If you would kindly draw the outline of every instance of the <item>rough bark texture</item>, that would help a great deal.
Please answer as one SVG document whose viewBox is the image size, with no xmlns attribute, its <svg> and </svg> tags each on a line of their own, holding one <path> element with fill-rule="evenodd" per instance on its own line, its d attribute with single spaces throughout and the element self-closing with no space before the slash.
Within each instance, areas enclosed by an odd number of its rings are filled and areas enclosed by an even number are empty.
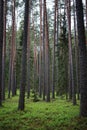
<svg viewBox="0 0 87 130">
<path fill-rule="evenodd" d="M 76 0 L 76 6 L 77 20 L 78 34 L 78 38 L 79 52 L 80 67 L 80 92 L 81 96 L 80 103 L 80 115 L 82 116 L 86 116 L 87 118 L 87 57 L 86 46 L 85 33 L 84 24 L 83 9 L 82 0 Z"/>
<path fill-rule="evenodd" d="M 29 0 L 25 0 L 25 7 L 24 22 L 24 28 L 23 39 L 23 43 L 22 58 L 22 67 L 21 80 L 20 93 L 19 100 L 19 104 L 18 109 L 20 110 L 24 110 L 25 104 L 25 94 L 26 80 L 26 69 L 27 55 L 27 43 L 28 29 L 28 20 L 29 6 Z"/>
</svg>

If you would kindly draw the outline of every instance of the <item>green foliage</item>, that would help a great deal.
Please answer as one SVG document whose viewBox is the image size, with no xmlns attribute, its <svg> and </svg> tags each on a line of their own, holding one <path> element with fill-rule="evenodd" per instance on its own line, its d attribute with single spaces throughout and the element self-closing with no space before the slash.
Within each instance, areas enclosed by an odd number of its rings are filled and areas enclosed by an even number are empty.
<svg viewBox="0 0 87 130">
<path fill-rule="evenodd" d="M 86 130 L 87 128 L 87 118 L 80 118 L 79 115 L 79 105 L 75 106 L 72 106 L 72 103 L 65 101 L 67 100 L 63 100 L 55 99 L 55 100 L 48 103 L 42 101 L 36 102 L 37 103 L 32 102 L 33 97 L 30 97 L 30 99 L 26 99 L 26 104 L 25 102 L 26 107 L 25 111 L 19 111 L 17 110 L 18 102 L 18 96 L 17 96 L 10 99 L 6 99 L 6 102 L 3 103 L 3 108 L 0 108 L 0 130 L 35 130 L 78 130 Z"/>
<path fill-rule="evenodd" d="M 67 80 L 68 82 L 68 39 L 67 35 L 66 22 L 65 11 L 64 14 L 61 15 L 61 27 L 59 40 L 58 49 L 57 55 L 58 57 L 58 84 L 57 93 L 60 95 L 64 94 L 66 91 L 68 84 Z"/>
</svg>

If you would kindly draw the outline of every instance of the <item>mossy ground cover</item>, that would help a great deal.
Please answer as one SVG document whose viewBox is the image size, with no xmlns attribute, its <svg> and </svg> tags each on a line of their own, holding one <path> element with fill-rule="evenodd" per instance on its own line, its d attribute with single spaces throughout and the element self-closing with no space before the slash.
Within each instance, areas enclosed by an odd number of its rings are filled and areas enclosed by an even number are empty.
<svg viewBox="0 0 87 130">
<path fill-rule="evenodd" d="M 79 117 L 79 103 L 75 106 L 73 106 L 71 102 L 69 102 L 64 99 L 60 99 L 56 98 L 55 100 L 51 100 L 50 104 L 42 101 L 36 102 L 32 102 L 32 98 L 30 99 L 26 99 L 25 104 L 25 110 L 23 111 L 19 111 L 17 110 L 18 106 L 18 96 L 17 96 L 10 99 L 5 99 L 7 100 L 3 103 L 3 107 L 1 108 L 0 109 L 0 130 L 87 130 L 87 118 L 83 118 Z"/>
</svg>

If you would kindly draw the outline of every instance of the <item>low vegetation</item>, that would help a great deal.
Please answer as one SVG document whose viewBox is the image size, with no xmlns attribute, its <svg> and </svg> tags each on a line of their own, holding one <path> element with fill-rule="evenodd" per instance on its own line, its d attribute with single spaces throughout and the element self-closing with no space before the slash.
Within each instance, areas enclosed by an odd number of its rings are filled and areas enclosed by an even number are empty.
<svg viewBox="0 0 87 130">
<path fill-rule="evenodd" d="M 49 103 L 44 102 L 40 100 L 41 101 L 35 102 L 33 102 L 33 98 L 31 97 L 30 99 L 26 99 L 26 103 L 25 104 L 26 106 L 24 111 L 19 111 L 17 110 L 18 104 L 18 96 L 14 97 L 10 98 L 12 99 L 6 99 L 6 102 L 3 103 L 3 108 L 0 108 L 0 130 L 87 130 L 87 118 L 83 118 L 79 117 L 79 101 L 78 104 L 75 106 L 73 106 L 71 102 L 67 101 L 64 99 L 56 98 L 55 100 L 51 100 L 51 102 Z"/>
</svg>

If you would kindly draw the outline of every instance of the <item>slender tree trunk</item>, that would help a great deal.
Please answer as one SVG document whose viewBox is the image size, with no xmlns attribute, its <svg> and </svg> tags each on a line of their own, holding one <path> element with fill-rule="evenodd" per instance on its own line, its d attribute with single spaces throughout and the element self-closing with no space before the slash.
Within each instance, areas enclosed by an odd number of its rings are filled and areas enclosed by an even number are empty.
<svg viewBox="0 0 87 130">
<path fill-rule="evenodd" d="M 16 63 L 15 65 L 16 59 L 16 49 L 15 36 L 16 31 L 15 22 L 15 0 L 13 0 L 12 5 L 13 8 L 12 11 L 13 9 L 12 14 L 12 44 L 11 42 L 12 46 L 11 50 L 12 49 L 11 51 L 12 59 L 12 64 L 11 77 L 11 84 L 12 92 L 12 96 L 16 95 L 16 81 L 15 77 L 16 79 L 15 74 L 16 74 L 15 69 L 15 67 Z"/>
<path fill-rule="evenodd" d="M 71 101 L 72 97 L 72 85 L 71 72 L 71 59 L 70 58 L 71 54 L 70 53 L 72 52 L 71 47 L 71 25 L 70 12 L 69 5 L 70 7 L 69 2 L 69 0 L 66 0 L 65 2 L 67 10 L 67 14 L 66 12 L 67 16 L 68 24 L 68 32 L 69 30 L 68 34 L 69 32 L 68 36 L 68 40 L 69 52 L 69 59 L 68 70 L 69 84 L 69 98 Z"/>
<path fill-rule="evenodd" d="M 25 0 L 25 8 L 24 23 L 24 28 L 23 39 L 23 43 L 22 58 L 22 67 L 21 80 L 20 93 L 19 100 L 18 109 L 20 110 L 24 110 L 25 106 L 25 94 L 26 80 L 26 69 L 27 55 L 27 44 L 28 30 L 28 20 L 29 6 L 29 0 Z"/>
<path fill-rule="evenodd" d="M 76 6 L 77 20 L 78 34 L 79 52 L 80 69 L 80 92 L 81 96 L 80 103 L 80 115 L 85 117 L 86 116 L 87 118 L 87 57 L 86 44 L 85 33 L 84 24 L 83 9 L 82 0 L 76 0 Z"/>
<path fill-rule="evenodd" d="M 60 0 L 58 0 L 57 3 L 57 15 L 56 13 L 57 17 L 57 24 L 56 22 L 57 26 L 57 30 L 56 39 L 57 49 L 57 53 L 59 56 L 59 6 Z M 59 72 L 58 67 L 58 59 L 59 59 L 57 55 L 57 87 L 58 85 L 58 70 Z M 57 93 L 56 94 L 57 96 Z"/>
<path fill-rule="evenodd" d="M 43 68 L 42 66 L 43 70 L 43 100 L 45 100 L 46 90 L 46 82 L 45 77 L 46 79 L 45 74 L 45 20 L 44 22 L 45 18 L 44 3 L 44 0 L 43 1 L 43 53 L 42 62 Z"/>
<path fill-rule="evenodd" d="M 50 85 L 49 72 L 50 67 L 49 66 L 49 39 L 48 28 L 47 15 L 46 2 L 46 0 L 44 0 L 44 5 L 45 17 L 45 21 L 44 19 L 45 23 L 45 37 L 46 35 L 45 39 L 46 37 L 45 42 L 45 69 L 46 73 L 45 71 L 46 83 L 46 85 L 47 89 L 46 87 L 47 92 L 46 90 L 47 94 L 46 92 L 47 96 L 47 102 L 51 101 L 50 100 Z"/>
<path fill-rule="evenodd" d="M 34 24 L 34 19 L 32 20 L 33 22 L 33 26 L 34 38 L 34 92 L 36 95 L 36 90 L 37 92 L 36 88 L 37 90 L 37 82 L 36 84 L 37 78 L 37 52 L 36 39 L 36 34 Z"/>
<path fill-rule="evenodd" d="M 69 46 L 68 44 L 69 48 L 69 67 L 70 71 L 69 69 L 70 77 L 71 78 L 69 82 L 71 82 L 69 87 L 70 91 L 70 93 L 72 89 L 72 91 L 73 105 L 77 104 L 76 103 L 76 99 L 75 88 L 74 82 L 73 71 L 73 67 L 72 54 L 72 46 L 71 33 L 71 11 L 70 7 L 71 5 L 71 1 L 70 0 L 66 0 L 67 8 L 67 12 L 68 26 L 68 33 L 69 31 L 68 38 L 68 42 Z M 71 93 L 70 96 L 69 98 L 71 99 Z"/>
<path fill-rule="evenodd" d="M 6 8 L 7 4 L 7 0 L 4 0 L 4 5 L 3 9 L 4 7 L 3 16 L 4 23 L 2 24 L 4 24 L 3 27 L 3 46 L 2 59 L 2 100 L 5 100 L 5 64 L 6 50 L 6 11 L 7 13 Z"/>
<path fill-rule="evenodd" d="M 76 5 L 75 4 L 75 0 L 73 0 L 73 13 L 74 17 L 73 15 L 74 19 L 74 40 L 75 52 L 75 56 L 76 68 L 76 72 L 75 70 L 76 74 L 76 86 L 78 94 L 79 94 L 79 80 L 78 73 L 79 75 L 78 68 L 78 49 L 77 42 L 76 29 L 76 14 L 75 9 Z M 76 90 L 75 89 L 75 91 L 76 91 Z"/>
<path fill-rule="evenodd" d="M 85 0 L 86 6 L 86 32 L 87 30 L 87 0 Z"/>
<path fill-rule="evenodd" d="M 11 88 L 11 71 L 12 66 L 12 62 L 11 58 L 12 60 L 11 55 L 11 36 L 9 36 L 9 73 L 8 86 L 8 98 L 10 98 Z"/>
<path fill-rule="evenodd" d="M 0 0 L 0 106 L 2 106 L 2 56 L 3 42 L 3 0 Z"/>
<path fill-rule="evenodd" d="M 36 42 L 36 38 L 34 34 L 34 91 L 36 94 L 37 82 L 36 84 L 37 76 L 37 53 Z"/>
<path fill-rule="evenodd" d="M 42 97 L 42 0 L 39 0 L 40 6 L 40 49 L 39 62 L 39 96 Z"/>
<path fill-rule="evenodd" d="M 57 0 L 55 0 L 55 10 L 54 23 L 54 41 L 53 54 L 53 71 L 51 72 L 53 72 L 52 76 L 53 74 L 52 79 L 53 77 L 52 81 L 53 79 L 52 88 L 52 97 L 54 100 L 55 96 L 55 72 L 56 74 L 55 67 L 56 69 L 55 62 L 55 53 L 56 39 L 56 34 L 57 22 L 56 24 L 57 16 L 57 5 L 58 7 L 57 2 L 58 4 Z"/>
<path fill-rule="evenodd" d="M 31 97 L 30 96 L 30 7 L 29 8 L 29 13 L 28 26 L 28 35 L 27 48 L 27 98 Z M 30 4 L 28 5 L 30 6 Z"/>
</svg>

